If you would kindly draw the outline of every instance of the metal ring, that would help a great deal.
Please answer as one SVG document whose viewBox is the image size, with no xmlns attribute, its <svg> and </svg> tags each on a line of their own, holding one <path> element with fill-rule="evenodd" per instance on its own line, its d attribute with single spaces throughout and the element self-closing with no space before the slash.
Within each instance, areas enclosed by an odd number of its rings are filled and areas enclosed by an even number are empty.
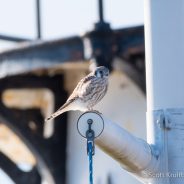
<svg viewBox="0 0 184 184">
<path fill-rule="evenodd" d="M 93 111 L 89 111 L 84 113 L 78 118 L 77 123 L 77 129 L 79 133 L 82 137 L 86 138 L 86 131 L 87 131 L 89 126 L 88 124 L 89 120 L 92 120 L 93 121 L 91 126 L 93 131 L 95 132 L 94 138 L 96 138 L 101 135 L 102 131 L 103 133 L 104 125 L 104 121 L 102 117 L 99 113 Z"/>
</svg>

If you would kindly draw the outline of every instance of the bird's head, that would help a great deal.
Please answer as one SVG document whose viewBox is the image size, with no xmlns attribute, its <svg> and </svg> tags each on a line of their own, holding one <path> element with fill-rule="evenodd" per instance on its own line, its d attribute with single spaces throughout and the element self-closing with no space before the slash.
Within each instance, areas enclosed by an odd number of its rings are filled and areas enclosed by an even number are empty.
<svg viewBox="0 0 184 184">
<path fill-rule="evenodd" d="M 103 66 L 99 66 L 101 67 L 97 67 L 94 72 L 94 75 L 99 78 L 107 78 L 109 75 L 109 70 L 105 67 Z"/>
</svg>

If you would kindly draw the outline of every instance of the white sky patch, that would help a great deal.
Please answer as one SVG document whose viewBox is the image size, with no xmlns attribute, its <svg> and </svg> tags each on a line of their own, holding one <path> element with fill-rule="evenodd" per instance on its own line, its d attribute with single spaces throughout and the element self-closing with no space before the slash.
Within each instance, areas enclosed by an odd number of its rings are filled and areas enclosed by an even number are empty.
<svg viewBox="0 0 184 184">
<path fill-rule="evenodd" d="M 41 0 L 41 12 L 42 32 L 43 38 L 47 39 L 60 38 L 68 36 L 77 35 L 93 29 L 94 23 L 98 21 L 98 17 L 97 0 L 88 1 L 84 0 L 56 0 L 52 1 L 48 0 Z M 35 0 L 5 0 L 0 0 L 0 34 L 6 34 L 14 36 L 32 38 L 36 38 L 36 33 Z M 104 16 L 107 21 L 111 24 L 113 28 L 119 28 L 136 25 L 143 24 L 143 0 L 104 0 Z"/>
</svg>

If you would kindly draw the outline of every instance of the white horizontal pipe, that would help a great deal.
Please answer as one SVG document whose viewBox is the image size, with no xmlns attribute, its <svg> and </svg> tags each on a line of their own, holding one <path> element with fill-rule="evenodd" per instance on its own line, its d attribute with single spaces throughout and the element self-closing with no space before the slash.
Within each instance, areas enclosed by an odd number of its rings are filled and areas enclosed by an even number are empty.
<svg viewBox="0 0 184 184">
<path fill-rule="evenodd" d="M 95 144 L 101 149 L 116 160 L 128 171 L 134 173 L 138 176 L 142 178 L 149 178 L 150 174 L 150 172 L 152 172 L 156 171 L 158 164 L 158 162 L 155 157 L 152 153 L 150 145 L 143 140 L 134 136 L 127 131 L 116 124 L 107 119 L 108 118 L 103 117 L 105 126 L 103 131 L 101 135 L 96 139 L 95 140 Z"/>
</svg>

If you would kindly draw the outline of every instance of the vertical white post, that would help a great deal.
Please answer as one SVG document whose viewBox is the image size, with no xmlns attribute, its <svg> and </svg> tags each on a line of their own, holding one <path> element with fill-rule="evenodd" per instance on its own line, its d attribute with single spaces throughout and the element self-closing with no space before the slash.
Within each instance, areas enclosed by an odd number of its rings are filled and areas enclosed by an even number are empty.
<svg viewBox="0 0 184 184">
<path fill-rule="evenodd" d="M 162 183 L 166 184 L 183 184 L 184 182 L 184 158 L 184 114 L 184 109 L 178 109 L 184 107 L 184 0 L 145 0 L 145 35 L 146 57 L 147 98 L 148 132 L 148 142 L 155 145 L 155 147 L 161 147 L 160 162 L 160 173 L 153 178 L 152 184 L 158 184 Z M 173 108 L 170 110 L 165 110 L 169 108 Z M 158 180 L 159 176 L 161 181 Z M 162 121 L 164 117 L 165 121 Z"/>
</svg>

